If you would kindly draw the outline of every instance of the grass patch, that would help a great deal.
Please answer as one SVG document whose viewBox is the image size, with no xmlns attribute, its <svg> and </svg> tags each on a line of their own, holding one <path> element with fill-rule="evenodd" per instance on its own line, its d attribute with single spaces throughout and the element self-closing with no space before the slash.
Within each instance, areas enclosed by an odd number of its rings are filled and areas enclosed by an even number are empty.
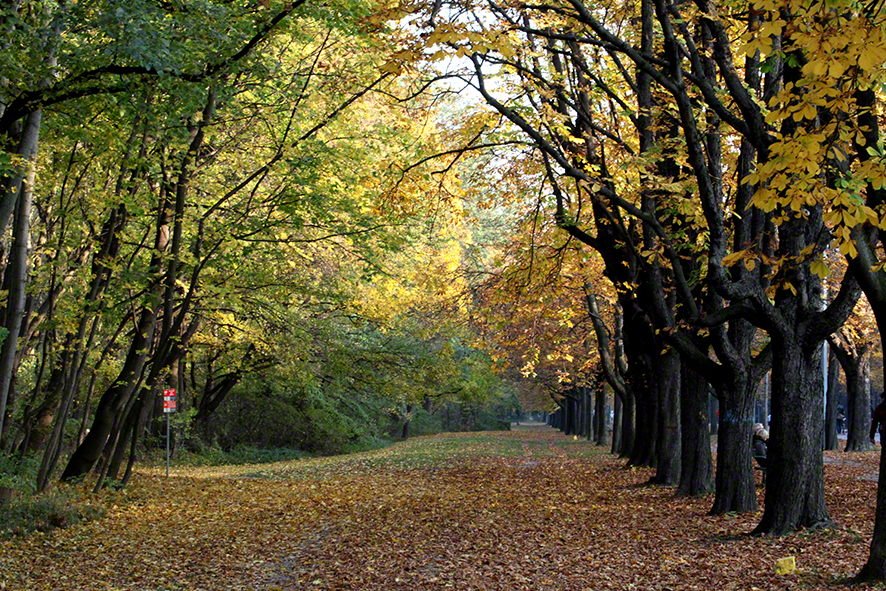
<svg viewBox="0 0 886 591">
<path fill-rule="evenodd" d="M 176 451 L 171 460 L 173 465 L 179 467 L 201 467 L 246 464 L 260 464 L 289 461 L 302 459 L 313 455 L 301 450 L 286 448 L 264 449 L 246 446 L 236 446 L 228 452 L 216 447 L 207 447 L 198 452 L 184 451 Z M 150 458 L 146 458 L 146 464 L 153 466 L 165 465 L 165 452 L 163 453 L 152 453 Z"/>
<path fill-rule="evenodd" d="M 46 532 L 56 529 L 66 528 L 81 522 L 98 518 L 104 515 L 105 509 L 96 497 L 86 498 L 77 489 L 61 486 L 38 495 L 14 498 L 0 508 L 0 538 L 9 538 L 27 535 L 34 532 Z"/>
</svg>

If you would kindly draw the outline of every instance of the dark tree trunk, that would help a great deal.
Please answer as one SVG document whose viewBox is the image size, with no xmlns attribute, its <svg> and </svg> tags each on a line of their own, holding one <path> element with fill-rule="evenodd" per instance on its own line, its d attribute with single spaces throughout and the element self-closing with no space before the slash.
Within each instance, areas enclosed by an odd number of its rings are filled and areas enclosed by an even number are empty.
<svg viewBox="0 0 886 591">
<path fill-rule="evenodd" d="M 578 396 L 578 426 L 577 430 L 580 437 L 590 439 L 589 425 L 588 414 L 590 407 L 588 403 L 588 390 L 582 386 L 576 388 Z"/>
<path fill-rule="evenodd" d="M 569 435 L 571 431 L 572 417 L 572 412 L 571 399 L 568 397 L 564 397 L 561 403 L 561 419 L 560 430 L 565 435 Z"/>
<path fill-rule="evenodd" d="M 823 381 L 821 369 L 821 344 L 813 342 L 804 346 L 794 334 L 786 338 L 773 335 L 774 349 L 772 379 L 773 392 L 772 417 L 768 450 L 767 482 L 764 514 L 754 533 L 784 535 L 802 528 L 811 529 L 834 526 L 825 505 L 822 449 L 823 445 Z"/>
<path fill-rule="evenodd" d="M 654 388 L 659 412 L 659 427 L 657 447 L 657 471 L 654 479 L 656 483 L 669 486 L 679 485 L 681 478 L 682 451 L 680 383 L 681 371 L 681 358 L 675 349 L 670 349 L 654 360 L 655 374 L 657 378 Z"/>
<path fill-rule="evenodd" d="M 719 429 L 719 401 L 717 397 L 709 394 L 709 416 L 711 435 L 718 435 Z"/>
<path fill-rule="evenodd" d="M 879 255 L 876 251 L 877 246 L 882 247 L 886 241 L 886 235 L 875 228 L 867 228 L 859 239 L 859 252 L 857 257 L 847 257 L 847 261 L 861 284 L 876 318 L 882 348 L 886 334 L 886 280 L 882 270 L 872 271 L 874 264 L 879 262 Z M 886 579 L 886 457 L 881 441 L 881 451 L 874 528 L 868 561 L 856 577 L 855 582 L 861 582 Z M 865 143 L 855 143 L 855 150 L 859 160 L 865 162 L 872 157 L 869 146 L 880 145 L 881 138 L 878 112 L 883 108 L 878 105 L 878 94 L 874 88 L 861 89 L 856 86 L 855 97 L 859 107 L 858 124 L 864 131 Z M 870 421 L 870 399 L 863 410 L 861 397 L 854 399 L 854 417 L 850 418 L 850 436 L 861 437 L 862 427 L 860 418 L 862 414 Z M 866 192 L 867 205 L 879 208 L 886 200 L 886 188 L 868 186 Z M 870 392 L 863 388 L 869 398 Z M 886 366 L 882 369 L 886 375 Z M 851 400 L 852 394 L 847 392 Z"/>
<path fill-rule="evenodd" d="M 632 396 L 628 396 L 622 401 L 621 410 L 620 432 L 619 443 L 620 441 L 619 457 L 623 458 L 627 458 L 633 449 L 636 436 L 637 425 L 636 420 L 636 405 L 635 400 Z"/>
<path fill-rule="evenodd" d="M 634 443 L 632 451 L 628 459 L 628 464 L 632 466 L 644 466 L 655 467 L 655 447 L 658 437 L 658 421 L 656 401 L 649 390 L 633 387 L 632 389 L 635 393 L 635 422 L 636 426 Z"/>
<path fill-rule="evenodd" d="M 851 379 L 847 378 L 847 422 L 848 426 L 847 441 L 845 451 L 868 451 L 872 449 L 869 439 L 869 429 L 871 421 L 871 394 L 868 386 L 870 378 L 870 351 L 868 350 L 862 358 L 859 368 L 858 374 Z"/>
<path fill-rule="evenodd" d="M 622 446 L 623 420 L 623 406 L 621 397 L 615 395 L 613 402 L 613 418 L 612 429 L 611 452 L 616 455 L 620 455 Z"/>
<path fill-rule="evenodd" d="M 3 320 L 7 333 L 0 349 L 0 443 L 6 439 L 6 417 L 11 405 L 15 374 L 15 364 L 19 335 L 23 323 L 28 277 L 28 250 L 33 192 L 36 175 L 36 160 L 42 114 L 38 108 L 27 116 L 18 152 L 24 160 L 21 175 L 13 175 L 15 180 L 8 193 L 3 195 L 2 205 L 3 213 L 0 217 L 0 224 L 5 232 L 8 215 L 14 211 L 11 247 L 7 266 L 3 271 L 4 283 L 7 287 L 6 308 Z"/>
<path fill-rule="evenodd" d="M 752 437 L 754 394 L 753 384 L 748 380 L 744 380 L 743 388 L 737 391 L 732 391 L 724 389 L 720 391 L 720 409 L 718 433 L 717 465 L 715 477 L 715 499 L 710 513 L 714 515 L 732 512 L 752 512 L 757 510 L 757 505 L 752 458 Z M 732 387 L 740 387 L 742 381 L 737 381 Z"/>
<path fill-rule="evenodd" d="M 629 361 L 628 382 L 633 395 L 634 429 L 632 446 L 629 451 L 628 464 L 632 466 L 655 466 L 659 422 L 658 407 L 650 382 L 652 369 L 651 356 L 661 352 L 656 348 L 653 353 L 649 351 L 650 343 L 654 342 L 654 338 L 650 339 L 648 333 L 649 326 L 639 309 L 634 304 L 632 308 L 626 308 L 624 327 L 626 351 Z M 641 349 L 641 343 L 646 344 Z M 631 310 L 630 315 L 626 310 Z"/>
<path fill-rule="evenodd" d="M 866 563 L 854 579 L 852 583 L 886 580 L 886 481 L 883 477 L 886 473 L 886 456 L 881 445 L 879 468 L 880 477 L 878 482 L 876 508 L 873 534 L 870 547 L 870 554 Z"/>
<path fill-rule="evenodd" d="M 869 439 L 869 430 L 871 419 L 870 409 L 871 405 L 870 394 L 867 385 L 869 374 L 870 349 L 866 346 L 857 347 L 853 339 L 841 331 L 830 338 L 831 350 L 836 356 L 846 377 L 847 395 L 846 421 L 847 425 L 847 439 L 845 451 L 868 451 L 872 449 Z"/>
<path fill-rule="evenodd" d="M 410 433 L 410 429 L 412 409 L 412 404 L 406 404 L 406 411 L 404 419 L 404 423 L 402 428 L 401 437 L 404 440 L 409 438 Z"/>
<path fill-rule="evenodd" d="M 595 391 L 595 410 L 594 414 L 595 426 L 595 444 L 603 446 L 608 445 L 607 429 L 608 423 L 608 418 L 605 414 L 605 382 L 601 379 L 597 381 Z"/>
<path fill-rule="evenodd" d="M 682 361 L 681 366 L 681 412 L 682 454 L 681 477 L 677 492 L 680 495 L 698 497 L 706 495 L 714 490 L 714 475 L 710 441 L 710 432 L 708 410 L 709 386 L 706 380 L 692 369 L 689 363 Z"/>
<path fill-rule="evenodd" d="M 138 384 L 153 336 L 157 313 L 156 308 L 152 310 L 147 307 L 142 310 L 140 320 L 126 359 L 118 377 L 112 385 L 99 400 L 90 431 L 71 457 L 61 477 L 65 481 L 75 480 L 86 475 L 101 455 L 111 431 L 116 416 L 126 405 Z"/>
</svg>

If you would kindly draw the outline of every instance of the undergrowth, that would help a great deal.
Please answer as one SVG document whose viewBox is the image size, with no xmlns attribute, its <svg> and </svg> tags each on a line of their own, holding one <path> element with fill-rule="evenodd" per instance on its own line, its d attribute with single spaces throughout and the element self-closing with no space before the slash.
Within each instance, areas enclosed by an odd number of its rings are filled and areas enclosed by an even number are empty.
<svg viewBox="0 0 886 591">
<path fill-rule="evenodd" d="M 33 495 L 23 495 L 14 497 L 4 505 L 0 505 L 0 539 L 26 535 L 35 532 L 47 532 L 54 529 L 68 527 L 84 521 L 98 518 L 104 515 L 105 509 L 99 498 L 82 494 L 78 489 L 60 486 L 44 493 Z"/>
</svg>

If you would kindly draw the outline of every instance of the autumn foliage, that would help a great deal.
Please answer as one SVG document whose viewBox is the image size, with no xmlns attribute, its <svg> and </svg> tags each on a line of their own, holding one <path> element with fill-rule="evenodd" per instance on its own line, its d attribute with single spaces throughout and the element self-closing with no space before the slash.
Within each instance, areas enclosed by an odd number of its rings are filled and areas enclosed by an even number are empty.
<svg viewBox="0 0 886 591">
<path fill-rule="evenodd" d="M 747 537 L 759 514 L 708 516 L 708 499 L 674 498 L 671 488 L 646 485 L 653 472 L 648 469 L 628 469 L 602 449 L 536 424 L 509 432 L 453 434 L 414 439 L 381 451 L 262 465 L 175 470 L 168 480 L 159 470 L 139 472 L 126 492 L 103 492 L 108 515 L 85 525 L 3 541 L 0 547 L 0 588 L 9 590 L 142 589 L 286 589 L 552 589 L 828 589 L 855 572 L 866 558 L 872 519 L 877 453 L 826 452 L 827 499 L 838 528 L 778 537 Z M 793 555 L 798 569 L 793 575 L 775 575 L 775 561 Z M 763 490 L 758 474 L 757 491 L 761 503 Z"/>
</svg>

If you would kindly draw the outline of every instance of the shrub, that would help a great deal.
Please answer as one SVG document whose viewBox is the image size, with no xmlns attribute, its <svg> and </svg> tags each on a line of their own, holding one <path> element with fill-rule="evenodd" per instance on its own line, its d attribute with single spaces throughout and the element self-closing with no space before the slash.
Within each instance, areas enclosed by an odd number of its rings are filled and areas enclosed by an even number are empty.
<svg viewBox="0 0 886 591">
<path fill-rule="evenodd" d="M 0 538 L 26 535 L 35 531 L 45 532 L 53 529 L 69 527 L 83 521 L 101 517 L 104 513 L 104 507 L 97 503 L 95 498 L 87 498 L 78 494 L 76 489 L 60 486 L 42 494 L 21 496 L 0 507 Z"/>
</svg>

